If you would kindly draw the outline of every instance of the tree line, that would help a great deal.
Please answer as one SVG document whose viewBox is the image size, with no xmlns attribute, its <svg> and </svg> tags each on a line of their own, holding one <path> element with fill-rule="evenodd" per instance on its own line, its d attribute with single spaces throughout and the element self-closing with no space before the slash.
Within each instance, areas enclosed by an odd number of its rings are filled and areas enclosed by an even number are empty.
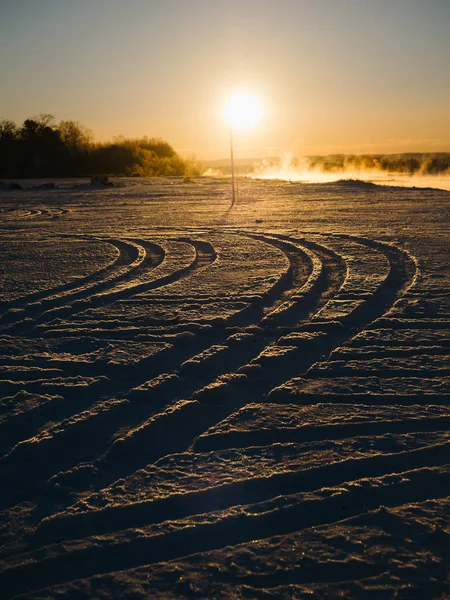
<svg viewBox="0 0 450 600">
<path fill-rule="evenodd" d="M 339 154 L 324 156 L 312 156 L 308 157 L 310 168 L 318 168 L 326 172 L 338 172 L 348 170 L 373 170 L 407 174 L 434 175 L 450 173 L 450 153 L 412 153 L 390 154 L 358 155 L 349 155 Z"/>
<path fill-rule="evenodd" d="M 187 177 L 201 175 L 203 170 L 202 165 L 194 160 L 186 160 L 180 157 L 168 142 L 160 138 L 151 138 L 127 139 L 121 136 L 111 142 L 101 143 L 95 142 L 92 132 L 77 121 L 66 120 L 56 124 L 54 117 L 48 114 L 40 114 L 24 121 L 20 126 L 8 119 L 0 120 L 0 178 L 24 178 L 92 176 L 98 174 L 134 176 L 183 176 Z"/>
</svg>

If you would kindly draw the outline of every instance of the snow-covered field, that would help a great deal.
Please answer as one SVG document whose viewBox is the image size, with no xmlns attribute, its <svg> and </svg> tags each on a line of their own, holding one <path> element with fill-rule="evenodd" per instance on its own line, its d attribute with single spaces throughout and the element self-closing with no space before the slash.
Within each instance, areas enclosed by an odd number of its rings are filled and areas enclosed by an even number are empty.
<svg viewBox="0 0 450 600">
<path fill-rule="evenodd" d="M 55 181 L 55 189 L 40 187 L 43 182 L 25 182 L 31 189 L 0 192 L 0 490 L 1 598 L 51 599 L 236 598 L 450 598 L 450 247 L 448 191 L 384 187 L 352 182 L 317 184 L 240 180 L 237 204 L 230 210 L 229 180 L 203 179 L 194 181 L 117 179 L 113 188 L 93 188 L 82 181 Z"/>
</svg>

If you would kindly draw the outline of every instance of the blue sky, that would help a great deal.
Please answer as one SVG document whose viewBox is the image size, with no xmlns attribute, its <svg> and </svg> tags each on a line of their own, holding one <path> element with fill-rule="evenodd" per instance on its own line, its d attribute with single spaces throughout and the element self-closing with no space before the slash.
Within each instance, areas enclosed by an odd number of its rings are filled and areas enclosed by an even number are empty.
<svg viewBox="0 0 450 600">
<path fill-rule="evenodd" d="M 260 97 L 265 109 L 262 125 L 238 139 L 238 154 L 260 156 L 289 151 L 299 154 L 346 152 L 450 151 L 450 33 L 450 0 L 176 0 L 0 0 L 0 118 L 8 118 L 20 123 L 29 116 L 43 112 L 55 114 L 56 120 L 75 119 L 92 129 L 97 139 L 107 139 L 120 134 L 132 137 L 144 135 L 164 137 L 179 150 L 208 158 L 224 156 L 227 150 L 227 126 L 222 116 L 222 105 L 231 91 L 245 88 Z"/>
</svg>

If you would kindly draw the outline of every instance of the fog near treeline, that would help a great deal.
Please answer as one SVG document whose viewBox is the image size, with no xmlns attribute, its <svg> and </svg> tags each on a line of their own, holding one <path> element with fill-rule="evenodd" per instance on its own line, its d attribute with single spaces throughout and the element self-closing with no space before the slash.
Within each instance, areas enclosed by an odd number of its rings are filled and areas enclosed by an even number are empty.
<svg viewBox="0 0 450 600">
<path fill-rule="evenodd" d="M 0 120 L 0 178 L 76 177 L 103 174 L 118 176 L 194 176 L 201 175 L 204 169 L 200 162 L 181 158 L 165 139 L 144 137 L 137 139 L 115 138 L 110 142 L 100 143 L 95 141 L 92 132 L 77 121 L 68 120 L 57 123 L 52 115 L 41 114 L 27 119 L 20 125 L 8 119 Z"/>
<path fill-rule="evenodd" d="M 404 153 L 400 154 L 378 154 L 366 155 L 336 154 L 324 156 L 310 156 L 299 158 L 287 155 L 280 159 L 262 161 L 261 165 L 256 165 L 255 170 L 262 169 L 273 166 L 282 166 L 287 161 L 290 168 L 319 170 L 325 172 L 358 171 L 356 170 L 368 171 L 372 170 L 413 175 L 431 175 L 450 174 L 450 153 Z"/>
<path fill-rule="evenodd" d="M 305 156 L 298 157 L 287 152 L 283 156 L 263 159 L 242 159 L 236 160 L 236 172 L 250 176 L 266 178 L 270 175 L 291 175 L 293 179 L 297 179 L 301 175 L 316 173 L 328 174 L 363 173 L 393 173 L 413 176 L 444 175 L 450 175 L 450 153 L 439 152 L 441 153 L 411 153 L 389 154 L 369 154 L 365 155 L 345 154 L 319 155 Z M 230 170 L 229 160 L 220 160 L 207 163 L 211 174 L 215 171 L 219 174 L 227 175 Z"/>
<path fill-rule="evenodd" d="M 129 139 L 119 136 L 108 142 L 96 142 L 91 131 L 76 121 L 68 120 L 57 123 L 51 114 L 42 114 L 32 117 L 19 124 L 7 119 L 0 120 L 0 178 L 83 177 L 102 174 L 116 176 L 146 177 L 157 176 L 228 176 L 230 172 L 230 159 L 225 159 L 204 164 L 197 160 L 181 158 L 167 140 L 151 137 Z M 339 177 L 375 180 L 391 175 L 398 175 L 413 182 L 417 179 L 435 179 L 439 175 L 446 180 L 450 173 L 450 153 L 435 153 L 370 154 L 362 155 L 348 154 L 318 155 L 297 157 L 291 154 L 261 160 L 241 159 L 235 161 L 235 170 L 237 174 L 255 178 L 321 182 L 332 181 Z"/>
<path fill-rule="evenodd" d="M 438 153 L 415 153 L 359 155 L 349 154 L 320 155 L 296 157 L 292 154 L 286 153 L 280 157 L 261 159 L 248 159 L 240 158 L 235 161 L 235 174 L 253 179 L 276 180 L 291 182 L 316 183 L 330 183 L 342 180 L 357 180 L 383 185 L 414 187 L 430 187 L 450 190 L 450 153 L 442 152 Z M 230 173 L 230 160 L 208 161 L 205 176 L 228 177 Z"/>
</svg>

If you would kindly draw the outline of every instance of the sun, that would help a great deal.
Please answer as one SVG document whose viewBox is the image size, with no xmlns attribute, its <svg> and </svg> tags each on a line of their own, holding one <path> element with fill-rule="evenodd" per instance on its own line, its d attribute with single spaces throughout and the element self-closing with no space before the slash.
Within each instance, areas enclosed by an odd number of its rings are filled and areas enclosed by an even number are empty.
<svg viewBox="0 0 450 600">
<path fill-rule="evenodd" d="M 230 126 L 235 129 L 243 131 L 248 130 L 254 127 L 260 122 L 262 115 L 262 106 L 258 98 L 249 92 L 243 91 L 239 91 L 230 96 L 224 107 L 224 114 Z"/>
</svg>

